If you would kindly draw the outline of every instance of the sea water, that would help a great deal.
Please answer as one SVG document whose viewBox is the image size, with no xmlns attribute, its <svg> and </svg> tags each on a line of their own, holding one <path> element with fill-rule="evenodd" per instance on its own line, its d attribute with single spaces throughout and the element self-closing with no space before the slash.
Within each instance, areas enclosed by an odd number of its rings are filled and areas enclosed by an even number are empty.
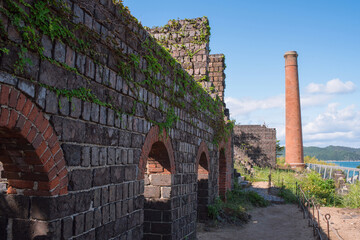
<svg viewBox="0 0 360 240">
<path fill-rule="evenodd" d="M 342 167 L 356 168 L 356 167 L 360 165 L 360 161 L 328 161 Z"/>
</svg>

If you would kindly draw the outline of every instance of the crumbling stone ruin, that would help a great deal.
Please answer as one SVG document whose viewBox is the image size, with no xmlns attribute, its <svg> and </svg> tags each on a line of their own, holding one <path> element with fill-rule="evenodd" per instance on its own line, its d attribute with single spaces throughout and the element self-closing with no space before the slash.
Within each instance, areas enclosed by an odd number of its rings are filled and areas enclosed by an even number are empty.
<svg viewBox="0 0 360 240">
<path fill-rule="evenodd" d="M 276 167 L 276 128 L 269 128 L 263 125 L 235 125 L 234 130 L 234 161 L 240 162 L 244 167 L 250 171 L 253 166 L 268 167 Z"/>
<path fill-rule="evenodd" d="M 206 206 L 212 203 L 217 196 L 225 198 L 225 194 L 231 187 L 233 169 L 232 156 L 231 126 L 224 121 L 223 86 L 219 77 L 224 76 L 222 67 L 210 63 L 224 62 L 211 57 L 208 52 L 209 30 L 207 19 L 183 20 L 197 23 L 191 26 L 190 36 L 180 34 L 177 39 L 190 51 L 185 55 L 174 48 L 170 49 L 171 55 L 129 13 L 125 7 L 110 0 L 24 1 L 2 0 L 1 4 L 0 40 L 0 161 L 3 165 L 2 178 L 6 180 L 5 192 L 0 192 L 0 239 L 196 239 L 196 221 L 207 219 Z"/>
</svg>

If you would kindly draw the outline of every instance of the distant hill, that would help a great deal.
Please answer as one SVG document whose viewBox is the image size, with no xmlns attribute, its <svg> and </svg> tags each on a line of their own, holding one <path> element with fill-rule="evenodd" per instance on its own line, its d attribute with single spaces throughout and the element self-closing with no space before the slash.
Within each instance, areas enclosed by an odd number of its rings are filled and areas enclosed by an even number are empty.
<svg viewBox="0 0 360 240">
<path fill-rule="evenodd" d="M 330 145 L 330 146 L 322 148 L 318 147 L 305 147 L 303 148 L 304 154 L 304 156 L 314 156 L 320 160 L 360 160 L 360 148 L 354 148 L 339 146 L 334 146 Z M 285 155 L 285 150 L 280 154 L 283 156 Z"/>
<path fill-rule="evenodd" d="M 338 146 L 329 146 L 324 148 L 314 147 L 304 147 L 304 156 L 314 156 L 320 160 L 360 160 L 360 148 L 354 148 Z"/>
</svg>

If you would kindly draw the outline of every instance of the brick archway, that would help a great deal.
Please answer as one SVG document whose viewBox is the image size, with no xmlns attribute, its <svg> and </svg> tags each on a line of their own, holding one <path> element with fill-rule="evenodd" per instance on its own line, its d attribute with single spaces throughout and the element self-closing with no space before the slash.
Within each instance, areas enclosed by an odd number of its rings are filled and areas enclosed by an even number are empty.
<svg viewBox="0 0 360 240">
<path fill-rule="evenodd" d="M 206 144 L 203 140 L 200 145 L 198 151 L 196 159 L 196 163 L 197 185 L 197 215 L 198 221 L 206 221 L 208 215 L 207 206 L 209 203 L 209 181 L 210 165 L 210 161 L 208 149 Z"/>
<path fill-rule="evenodd" d="M 232 162 L 231 149 L 231 136 L 227 141 L 224 140 L 223 139 L 219 145 L 219 174 L 218 179 L 219 185 L 219 195 L 222 199 L 226 199 L 226 191 L 231 189 L 231 176 L 232 172 L 231 167 Z"/>
<path fill-rule="evenodd" d="M 154 144 L 157 142 L 161 142 L 163 144 L 166 149 L 169 158 L 170 166 L 170 171 L 168 171 L 172 174 L 175 174 L 175 164 L 173 148 L 172 147 L 170 137 L 168 136 L 167 135 L 165 130 L 162 131 L 161 134 L 158 126 L 153 126 L 148 133 L 146 137 L 144 145 L 143 144 L 141 155 L 140 154 L 139 167 L 138 178 L 139 180 L 144 178 L 148 157 Z"/>
<path fill-rule="evenodd" d="M 29 196 L 51 196 L 67 194 L 67 189 L 68 181 L 66 165 L 63 153 L 54 130 L 49 121 L 38 107 L 28 98 L 22 93 L 15 88 L 0 84 L 1 89 L 0 94 L 0 153 L 0 160 L 3 164 L 4 174 L 8 181 L 9 186 L 7 190 L 7 194 L 23 194 Z"/>
</svg>

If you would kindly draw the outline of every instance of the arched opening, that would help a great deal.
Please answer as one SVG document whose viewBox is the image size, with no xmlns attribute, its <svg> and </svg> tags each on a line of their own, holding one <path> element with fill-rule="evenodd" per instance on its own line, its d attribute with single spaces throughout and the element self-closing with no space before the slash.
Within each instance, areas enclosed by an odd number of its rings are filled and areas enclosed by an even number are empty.
<svg viewBox="0 0 360 240">
<path fill-rule="evenodd" d="M 226 172 L 227 168 L 226 165 L 226 161 L 225 150 L 223 149 L 220 150 L 219 161 L 219 196 L 224 200 L 226 197 Z"/>
<path fill-rule="evenodd" d="M 144 239 L 171 239 L 172 223 L 171 200 L 170 202 L 171 194 L 172 174 L 169 155 L 166 147 L 163 142 L 157 141 L 152 146 L 147 158 L 144 179 L 144 195 L 145 199 L 144 206 Z"/>
<path fill-rule="evenodd" d="M 56 135 L 49 121 L 35 104 L 23 94 L 15 88 L 0 84 L 0 105 L 0 180 L 0 239 L 24 239 L 24 236 L 34 239 L 44 237 L 52 232 L 47 232 L 48 222 L 43 217 L 48 207 L 42 203 L 42 196 L 54 196 L 67 194 L 67 186 L 68 182 L 67 173 L 64 156 Z"/>
<path fill-rule="evenodd" d="M 208 185 L 209 171 L 208 160 L 205 153 L 203 152 L 200 157 L 197 175 L 198 173 L 197 182 L 197 211 L 198 221 L 206 221 L 208 216 L 207 211 L 207 207 L 209 199 L 209 183 Z"/>
</svg>

